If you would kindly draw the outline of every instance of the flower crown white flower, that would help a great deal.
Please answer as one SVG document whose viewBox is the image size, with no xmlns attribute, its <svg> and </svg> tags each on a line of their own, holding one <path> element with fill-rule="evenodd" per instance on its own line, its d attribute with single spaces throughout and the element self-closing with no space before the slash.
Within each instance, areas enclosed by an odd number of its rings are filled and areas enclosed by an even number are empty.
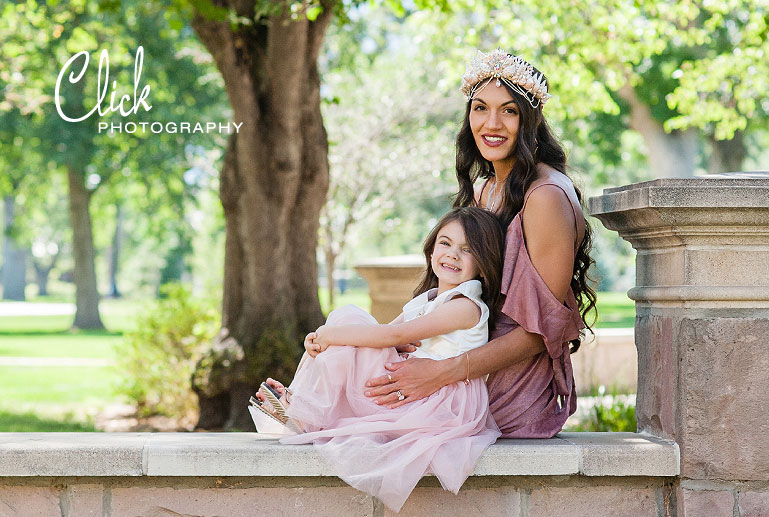
<svg viewBox="0 0 769 517">
<path fill-rule="evenodd" d="M 467 100 L 473 99 L 492 79 L 496 79 L 496 86 L 499 87 L 502 81 L 510 87 L 525 97 L 533 108 L 544 105 L 551 96 L 547 91 L 547 85 L 543 74 L 535 72 L 533 66 L 526 61 L 522 57 L 509 54 L 498 48 L 486 54 L 479 50 L 474 58 L 468 65 L 462 78 L 463 82 L 460 90 L 465 96 Z"/>
</svg>

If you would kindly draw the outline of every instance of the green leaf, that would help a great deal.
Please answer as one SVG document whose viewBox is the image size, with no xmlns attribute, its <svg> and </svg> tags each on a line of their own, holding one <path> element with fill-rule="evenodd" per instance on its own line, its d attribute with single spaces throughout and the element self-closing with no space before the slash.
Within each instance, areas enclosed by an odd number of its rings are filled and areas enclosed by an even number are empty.
<svg viewBox="0 0 769 517">
<path fill-rule="evenodd" d="M 314 5 L 307 8 L 306 15 L 307 19 L 311 21 L 315 21 L 319 15 L 323 12 L 323 7 L 319 5 Z"/>
</svg>

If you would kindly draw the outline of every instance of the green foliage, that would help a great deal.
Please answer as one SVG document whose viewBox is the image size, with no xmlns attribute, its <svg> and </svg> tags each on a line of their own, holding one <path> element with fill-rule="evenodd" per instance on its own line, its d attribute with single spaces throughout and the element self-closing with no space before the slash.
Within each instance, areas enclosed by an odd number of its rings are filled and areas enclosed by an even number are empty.
<svg viewBox="0 0 769 517">
<path fill-rule="evenodd" d="M 591 420 L 593 430 L 603 432 L 615 431 L 620 432 L 624 431 L 631 432 L 635 432 L 637 427 L 635 409 L 635 405 L 622 402 L 616 402 L 608 407 L 598 403 L 594 408 L 594 414 Z"/>
<path fill-rule="evenodd" d="M 597 403 L 591 410 L 589 416 L 577 424 L 568 427 L 568 431 L 598 432 L 636 432 L 637 426 L 635 408 L 635 404 L 618 400 L 617 395 L 611 396 L 612 402 L 608 404 L 604 403 L 603 397 L 597 397 Z"/>
<path fill-rule="evenodd" d="M 197 402 L 190 383 L 191 376 L 204 350 L 214 337 L 220 324 L 220 316 L 212 300 L 194 299 L 186 288 L 177 284 L 170 284 L 161 288 L 165 298 L 155 303 L 139 316 L 135 330 L 128 332 L 119 354 L 118 361 L 123 381 L 120 388 L 137 406 L 139 416 L 164 415 L 175 417 L 187 417 L 195 410 Z"/>
</svg>

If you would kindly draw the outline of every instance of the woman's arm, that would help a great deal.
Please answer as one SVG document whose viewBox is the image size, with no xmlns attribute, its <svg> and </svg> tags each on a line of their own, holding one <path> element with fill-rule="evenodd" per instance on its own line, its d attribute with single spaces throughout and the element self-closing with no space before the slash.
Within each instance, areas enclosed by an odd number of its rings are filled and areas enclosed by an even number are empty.
<svg viewBox="0 0 769 517">
<path fill-rule="evenodd" d="M 442 361 L 414 358 L 402 362 L 385 365 L 391 372 L 392 381 L 386 376 L 370 379 L 366 395 L 374 398 L 378 404 L 390 404 L 395 407 L 430 395 L 443 386 L 466 379 L 469 359 L 469 378 L 476 378 L 510 366 L 545 351 L 545 346 L 541 336 L 517 327 L 512 331 L 460 356 Z M 545 184 L 529 196 L 523 220 L 527 248 L 532 262 L 547 286 L 560 301 L 564 301 L 569 289 L 573 266 L 574 243 L 576 236 L 574 217 L 569 200 L 559 188 Z M 407 397 L 403 401 L 397 402 L 398 389 Z"/>
<path fill-rule="evenodd" d="M 379 348 L 393 347 L 415 342 L 461 329 L 467 329 L 476 325 L 480 317 L 480 309 L 477 304 L 468 298 L 460 297 L 444 303 L 433 311 L 420 317 L 404 322 L 397 322 L 397 317 L 392 324 L 323 326 L 316 331 L 317 335 L 315 342 L 324 346 L 353 346 Z"/>
<path fill-rule="evenodd" d="M 409 402 L 427 397 L 449 384 L 482 376 L 504 368 L 545 351 L 545 345 L 540 335 L 527 332 L 518 326 L 512 331 L 462 355 L 444 360 L 435 360 L 420 358 L 411 358 L 401 362 L 385 364 L 386 369 L 392 372 L 390 381 L 387 375 L 368 380 L 365 395 L 373 398 L 376 403 L 381 405 L 388 404 L 394 408 Z M 407 396 L 404 400 L 398 401 L 397 390 Z"/>
</svg>

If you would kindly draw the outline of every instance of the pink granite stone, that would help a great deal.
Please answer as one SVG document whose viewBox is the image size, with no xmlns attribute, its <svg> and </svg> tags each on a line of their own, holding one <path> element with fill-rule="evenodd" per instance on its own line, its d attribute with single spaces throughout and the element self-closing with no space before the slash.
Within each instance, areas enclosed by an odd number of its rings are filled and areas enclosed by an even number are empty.
<svg viewBox="0 0 769 517">
<path fill-rule="evenodd" d="M 22 517 L 37 516 L 44 517 L 53 516 L 57 517 L 61 516 L 61 511 L 59 501 L 59 491 L 51 487 L 15 486 L 2 486 L 0 489 L 0 516 L 5 517 Z"/>
<path fill-rule="evenodd" d="M 444 517 L 466 517 L 472 515 L 495 515 L 517 517 L 520 511 L 520 495 L 518 491 L 511 487 L 492 489 L 463 489 L 456 495 L 441 488 L 419 487 L 411 495 L 399 513 L 395 513 L 386 508 L 384 513 L 385 517 L 418 517 L 434 515 Z"/>
<path fill-rule="evenodd" d="M 732 493 L 728 491 L 698 490 L 693 490 L 680 488 L 678 492 L 677 504 L 678 508 L 677 517 L 733 517 L 734 497 Z"/>
<path fill-rule="evenodd" d="M 674 418 L 675 378 L 673 351 L 672 318 L 653 315 L 639 316 L 636 323 L 635 339 L 638 351 L 638 387 L 636 411 L 638 429 L 667 438 L 675 438 Z"/>
<path fill-rule="evenodd" d="M 557 516 L 580 517 L 615 517 L 619 516 L 648 517 L 656 517 L 656 488 L 628 488 L 613 486 L 597 486 L 595 487 L 545 488 L 533 490 L 528 499 L 528 517 L 550 517 Z"/>
<path fill-rule="evenodd" d="M 171 487 L 145 488 L 112 488 L 111 499 L 112 516 L 139 515 L 146 517 L 187 516 L 206 517 L 225 516 L 232 517 L 275 516 L 298 517 L 321 516 L 337 517 L 342 515 L 351 517 L 372 515 L 374 501 L 371 497 L 348 487 L 320 487 L 306 488 L 259 487 L 255 488 L 175 488 Z"/>
<path fill-rule="evenodd" d="M 769 517 L 769 491 L 763 492 L 741 492 L 738 496 L 738 504 L 740 513 L 740 517 Z"/>
<path fill-rule="evenodd" d="M 681 477 L 693 479 L 769 480 L 769 417 L 769 399 L 763 390 L 769 369 L 769 356 L 766 352 L 766 338 L 769 334 L 769 319 L 729 318 L 683 319 L 678 330 L 679 374 L 680 433 L 678 439 L 681 450 Z"/>
<path fill-rule="evenodd" d="M 101 517 L 103 514 L 103 492 L 102 485 L 98 484 L 78 484 L 69 486 L 62 495 L 62 507 L 66 509 L 66 517 Z"/>
</svg>

